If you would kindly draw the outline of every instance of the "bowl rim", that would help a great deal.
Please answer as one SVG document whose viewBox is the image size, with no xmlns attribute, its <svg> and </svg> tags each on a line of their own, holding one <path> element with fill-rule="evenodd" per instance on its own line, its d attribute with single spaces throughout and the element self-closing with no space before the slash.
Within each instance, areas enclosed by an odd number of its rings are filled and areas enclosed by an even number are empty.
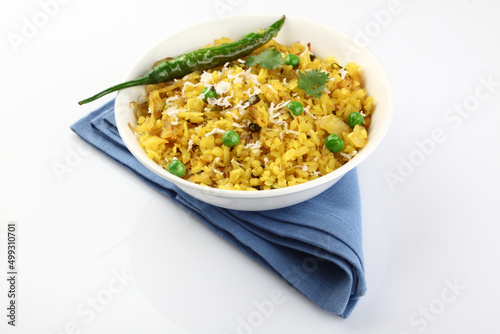
<svg viewBox="0 0 500 334">
<path fill-rule="evenodd" d="M 386 90 L 389 97 L 385 119 L 377 137 L 369 140 L 369 151 L 364 147 L 352 159 L 333 171 L 316 179 L 300 184 L 274 189 L 253 191 L 243 190 L 221 189 L 208 186 L 203 186 L 178 177 L 170 173 L 147 156 L 145 152 L 133 150 L 128 139 L 133 138 L 137 139 L 137 135 L 129 136 L 125 135 L 124 131 L 131 131 L 129 127 L 124 125 L 116 119 L 117 129 L 125 145 L 135 158 L 139 160 L 143 165 L 163 179 L 181 188 L 185 187 L 191 190 L 211 196 L 241 198 L 254 198 L 277 197 L 310 189 L 340 178 L 357 166 L 375 151 L 385 137 L 392 122 L 394 111 L 393 86 L 385 66 L 375 54 L 367 47 L 363 46 L 364 51 L 378 63 L 387 85 Z M 225 21 L 238 19 L 245 20 L 251 20 L 256 18 L 277 19 L 278 14 L 253 14 L 230 15 L 225 17 L 206 20 L 171 33 L 147 49 L 130 67 L 123 79 L 125 81 L 135 78 L 133 74 L 136 70 L 149 55 L 170 39 L 179 34 L 193 30 L 197 30 L 204 26 L 215 24 L 224 24 Z M 292 15 L 286 15 L 286 20 L 300 21 L 319 28 L 333 31 L 344 38 L 357 42 L 354 37 L 339 29 L 324 23 Z M 123 106 L 120 102 L 124 91 L 119 91 L 115 100 L 115 111 Z"/>
</svg>

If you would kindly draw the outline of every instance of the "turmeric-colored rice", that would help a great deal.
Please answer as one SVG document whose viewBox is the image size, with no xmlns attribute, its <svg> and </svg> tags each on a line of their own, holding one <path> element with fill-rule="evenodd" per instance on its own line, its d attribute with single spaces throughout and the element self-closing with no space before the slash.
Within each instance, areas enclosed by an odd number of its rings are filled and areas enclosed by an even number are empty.
<svg viewBox="0 0 500 334">
<path fill-rule="evenodd" d="M 368 138 L 368 131 L 374 106 L 374 99 L 368 95 L 362 84 L 362 71 L 356 63 L 349 63 L 342 67 L 334 57 L 322 58 L 313 56 L 308 45 L 297 43 L 290 46 L 282 45 L 273 40 L 252 53 L 257 54 L 268 48 L 276 48 L 284 57 L 290 53 L 300 56 L 300 64 L 295 68 L 285 64 L 273 70 L 256 65 L 247 68 L 241 59 L 204 72 L 194 72 L 175 82 L 147 86 L 145 103 L 134 103 L 137 124 L 133 129 L 138 135 L 140 144 L 150 158 L 166 169 L 171 160 L 180 160 L 186 167 L 185 179 L 198 184 L 222 189 L 243 190 L 266 190 L 296 185 L 324 176 L 346 163 L 366 145 Z M 299 71 L 303 72 L 314 69 L 328 73 L 329 79 L 320 97 L 307 96 L 298 86 Z M 324 146 L 325 138 L 332 133 L 336 134 L 346 142 L 344 147 L 339 153 L 333 153 Z M 240 143 L 231 148 L 222 144 L 222 133 L 227 130 L 234 130 L 240 135 Z M 351 129 L 347 123 L 347 117 L 352 112 L 361 112 L 365 121 Z M 292 101 L 300 101 L 304 107 L 304 112 L 298 116 L 290 114 L 285 106 Z M 203 100 L 202 89 L 214 86 L 218 94 L 216 98 Z M 251 132 L 248 126 L 253 123 L 259 125 L 260 131 Z M 216 45 L 231 42 L 227 37 L 215 41 Z"/>
</svg>

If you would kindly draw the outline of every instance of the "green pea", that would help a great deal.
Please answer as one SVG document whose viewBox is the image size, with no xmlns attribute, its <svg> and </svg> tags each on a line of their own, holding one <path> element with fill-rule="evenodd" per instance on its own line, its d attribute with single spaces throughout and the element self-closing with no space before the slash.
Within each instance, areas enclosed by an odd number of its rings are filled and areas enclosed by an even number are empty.
<svg viewBox="0 0 500 334">
<path fill-rule="evenodd" d="M 298 66 L 300 62 L 300 58 L 297 55 L 293 54 L 288 54 L 285 59 L 285 63 L 294 67 L 294 68 Z"/>
<path fill-rule="evenodd" d="M 293 115 L 297 116 L 301 114 L 302 114 L 304 109 L 302 104 L 300 102 L 296 101 L 291 101 L 287 106 L 287 107 Z"/>
<path fill-rule="evenodd" d="M 351 112 L 348 117 L 348 125 L 352 128 L 356 127 L 354 126 L 357 125 L 362 125 L 364 120 L 364 117 L 361 113 L 357 112 Z"/>
<path fill-rule="evenodd" d="M 335 153 L 336 153 L 340 151 L 344 148 L 344 142 L 338 135 L 334 134 L 330 134 L 325 140 L 325 146 L 331 151 Z"/>
<path fill-rule="evenodd" d="M 227 130 L 229 131 L 225 131 L 222 137 L 223 144 L 228 147 L 233 147 L 238 144 L 240 139 L 238 133 L 233 130 Z"/>
<path fill-rule="evenodd" d="M 183 177 L 184 176 L 186 172 L 186 168 L 184 164 L 180 161 L 178 160 L 174 160 L 170 162 L 167 167 L 167 171 L 179 177 Z"/>
<path fill-rule="evenodd" d="M 217 98 L 217 93 L 214 86 L 209 86 L 211 87 L 205 87 L 202 91 L 201 95 L 203 95 L 203 99 L 206 103 L 207 102 L 208 98 Z"/>
</svg>

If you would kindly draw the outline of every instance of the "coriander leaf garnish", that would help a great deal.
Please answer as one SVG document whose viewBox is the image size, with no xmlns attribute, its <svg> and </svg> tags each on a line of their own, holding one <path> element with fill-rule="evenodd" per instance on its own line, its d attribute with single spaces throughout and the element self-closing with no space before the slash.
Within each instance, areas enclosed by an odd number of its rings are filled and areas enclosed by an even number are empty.
<svg viewBox="0 0 500 334">
<path fill-rule="evenodd" d="M 262 52 L 254 56 L 249 56 L 244 64 L 249 67 L 258 64 L 262 67 L 272 70 L 284 64 L 283 58 L 280 52 L 275 49 L 267 49 Z"/>
<path fill-rule="evenodd" d="M 302 72 L 299 71 L 298 87 L 303 90 L 309 96 L 321 97 L 321 94 L 325 87 L 325 85 L 328 81 L 329 77 L 328 73 L 322 72 L 321 69 L 317 70 L 313 69 L 313 70 Z"/>
</svg>

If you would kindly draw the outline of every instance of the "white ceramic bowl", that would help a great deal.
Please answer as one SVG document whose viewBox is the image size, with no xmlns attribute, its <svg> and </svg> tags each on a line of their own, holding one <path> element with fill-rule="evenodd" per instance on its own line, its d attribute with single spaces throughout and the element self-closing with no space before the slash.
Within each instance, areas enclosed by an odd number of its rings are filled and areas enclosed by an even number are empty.
<svg viewBox="0 0 500 334">
<path fill-rule="evenodd" d="M 136 135 L 130 129 L 128 124 L 136 124 L 133 112 L 129 105 L 129 101 L 135 101 L 144 96 L 144 86 L 124 89 L 118 93 L 115 104 L 115 118 L 120 135 L 130 152 L 149 169 L 161 177 L 173 183 L 190 195 L 206 203 L 226 208 L 251 211 L 276 209 L 296 204 L 316 196 L 334 184 L 345 174 L 357 166 L 374 152 L 387 132 L 393 114 L 393 95 L 390 80 L 384 68 L 376 56 L 352 37 L 330 26 L 304 19 L 287 16 L 285 23 L 276 40 L 284 45 L 299 41 L 311 43 L 313 53 L 321 57 L 335 56 L 341 65 L 351 61 L 360 64 L 364 73 L 365 87 L 369 95 L 373 96 L 376 102 L 376 107 L 369 130 L 369 140 L 366 146 L 350 161 L 338 169 L 315 180 L 302 184 L 280 189 L 255 191 L 240 191 L 216 189 L 198 185 L 172 175 L 150 159 L 139 145 Z M 248 32 L 267 27 L 281 17 L 277 15 L 246 15 L 228 17 L 202 23 L 168 37 L 145 53 L 133 66 L 123 81 L 131 80 L 142 76 L 155 61 L 170 56 L 174 56 L 195 50 L 220 37 L 228 37 L 237 41 Z"/>
</svg>

